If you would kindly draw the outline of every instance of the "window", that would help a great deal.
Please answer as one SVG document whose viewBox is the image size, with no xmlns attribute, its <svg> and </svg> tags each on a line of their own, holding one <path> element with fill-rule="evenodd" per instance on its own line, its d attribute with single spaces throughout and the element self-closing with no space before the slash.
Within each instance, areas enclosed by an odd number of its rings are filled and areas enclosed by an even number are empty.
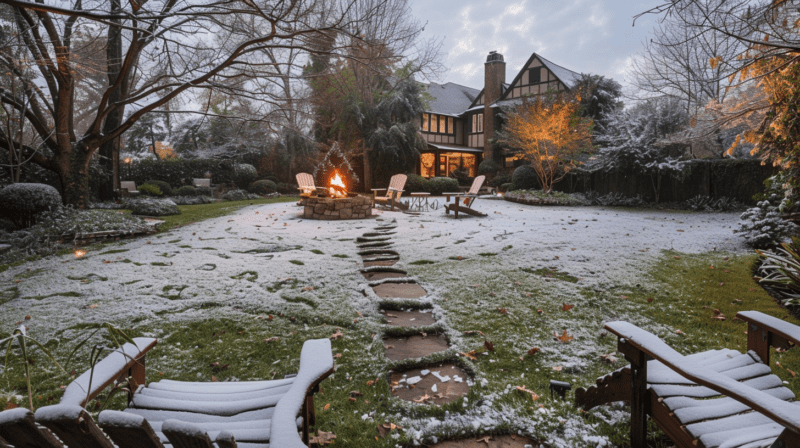
<svg viewBox="0 0 800 448">
<path fill-rule="evenodd" d="M 482 113 L 480 114 L 476 114 L 472 116 L 472 132 L 475 133 L 483 132 L 483 115 Z"/>
<path fill-rule="evenodd" d="M 541 67 L 537 67 L 529 69 L 529 84 L 532 84 L 541 82 Z"/>
<path fill-rule="evenodd" d="M 446 117 L 440 115 L 438 118 L 439 123 L 439 127 L 438 132 L 443 134 L 446 133 Z"/>
<path fill-rule="evenodd" d="M 447 124 L 448 133 L 453 134 L 455 134 L 454 122 L 453 117 L 448 117 Z"/>
<path fill-rule="evenodd" d="M 426 133 L 429 129 L 428 123 L 429 119 L 429 115 L 425 113 L 423 113 L 422 116 L 422 131 L 426 131 Z"/>
</svg>

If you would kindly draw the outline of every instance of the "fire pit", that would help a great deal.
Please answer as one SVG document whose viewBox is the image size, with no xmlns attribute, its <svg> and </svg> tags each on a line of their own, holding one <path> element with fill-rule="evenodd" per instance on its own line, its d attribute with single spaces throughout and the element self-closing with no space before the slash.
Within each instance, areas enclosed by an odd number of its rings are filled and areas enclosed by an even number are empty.
<svg viewBox="0 0 800 448">
<path fill-rule="evenodd" d="M 329 181 L 328 190 L 307 195 L 301 195 L 301 203 L 304 207 L 303 217 L 307 219 L 330 220 L 355 219 L 362 219 L 372 216 L 372 203 L 371 198 L 348 192 L 344 183 L 338 173 L 334 171 L 334 174 Z"/>
</svg>

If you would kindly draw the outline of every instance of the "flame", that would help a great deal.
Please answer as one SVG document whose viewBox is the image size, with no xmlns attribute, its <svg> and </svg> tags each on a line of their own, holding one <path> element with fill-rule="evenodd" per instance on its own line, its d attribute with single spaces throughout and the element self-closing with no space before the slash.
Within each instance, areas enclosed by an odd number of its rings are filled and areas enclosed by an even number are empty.
<svg viewBox="0 0 800 448">
<path fill-rule="evenodd" d="M 337 171 L 334 171 L 334 176 L 330 179 L 329 184 L 330 185 L 329 190 L 330 195 L 334 197 L 342 197 L 346 196 L 346 186 Z M 334 189 L 333 186 L 341 187 L 341 190 Z"/>
</svg>

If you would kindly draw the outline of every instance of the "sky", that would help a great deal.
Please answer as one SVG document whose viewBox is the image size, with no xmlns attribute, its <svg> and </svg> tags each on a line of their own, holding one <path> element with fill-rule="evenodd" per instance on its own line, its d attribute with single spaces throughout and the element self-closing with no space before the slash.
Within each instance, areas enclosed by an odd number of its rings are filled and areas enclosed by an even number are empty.
<svg viewBox="0 0 800 448">
<path fill-rule="evenodd" d="M 598 74 L 613 78 L 627 88 L 626 75 L 632 59 L 641 48 L 660 17 L 649 15 L 639 18 L 633 27 L 633 16 L 661 4 L 664 0 L 476 0 L 415 0 L 412 7 L 416 17 L 426 25 L 422 38 L 443 37 L 443 51 L 446 55 L 445 65 L 449 69 L 436 82 L 452 82 L 476 88 L 483 87 L 483 65 L 489 52 L 495 50 L 503 54 L 506 64 L 506 81 L 510 81 L 534 52 L 559 65 L 577 72 Z"/>
</svg>

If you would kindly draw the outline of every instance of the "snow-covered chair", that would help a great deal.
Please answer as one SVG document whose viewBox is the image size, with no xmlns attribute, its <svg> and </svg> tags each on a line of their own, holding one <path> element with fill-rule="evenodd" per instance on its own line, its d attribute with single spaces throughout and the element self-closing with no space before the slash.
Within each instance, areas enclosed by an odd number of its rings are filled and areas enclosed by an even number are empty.
<svg viewBox="0 0 800 448">
<path fill-rule="evenodd" d="M 388 188 L 384 188 L 372 189 L 373 195 L 373 206 L 377 205 L 388 206 L 391 211 L 396 207 L 403 210 L 408 210 L 408 205 L 398 202 L 404 190 L 407 177 L 405 174 L 398 174 L 391 177 Z M 386 196 L 378 196 L 378 192 L 386 190 Z"/>
<path fill-rule="evenodd" d="M 22 408 L 0 413 L 0 439 L 16 447 L 30 447 L 63 448 L 61 442 L 54 438 L 53 433 L 69 448 L 120 448 L 162 448 L 170 445 L 175 448 L 216 448 L 261 448 L 269 447 L 292 448 L 306 447 L 308 443 L 308 426 L 314 424 L 313 394 L 318 390 L 318 384 L 334 371 L 330 339 L 306 340 L 300 355 L 300 368 L 296 376 L 280 380 L 244 382 L 184 382 L 164 380 L 138 387 L 125 411 L 102 411 L 97 426 L 83 407 L 86 395 L 78 387 L 71 393 L 69 385 L 60 404 L 41 408 L 35 414 L 35 422 L 46 427 L 41 428 L 34 424 L 34 415 Z M 112 372 L 112 363 L 106 363 L 99 371 Z M 92 393 L 103 390 L 92 381 Z M 82 376 L 74 382 L 81 382 Z"/>
<path fill-rule="evenodd" d="M 477 198 L 480 190 L 485 180 L 485 176 L 482 175 L 475 178 L 468 192 L 463 194 L 453 193 L 445 193 L 449 202 L 450 196 L 455 196 L 455 200 L 453 204 L 448 204 L 445 208 L 446 215 L 452 210 L 457 220 L 459 212 L 466 213 L 474 216 L 483 217 L 487 216 L 486 214 L 472 209 L 472 205 Z"/>
<path fill-rule="evenodd" d="M 325 190 L 325 187 L 316 187 L 315 184 L 314 178 L 311 174 L 307 173 L 297 173 L 296 178 L 298 185 L 298 190 L 300 190 L 302 195 L 311 195 L 318 190 Z"/>
<path fill-rule="evenodd" d="M 800 343 L 800 327 L 756 311 L 738 312 L 737 317 L 747 323 L 748 352 L 743 354 L 735 350 L 724 349 L 683 356 L 664 343 L 657 337 L 627 322 L 612 322 L 604 325 L 608 331 L 618 336 L 618 351 L 624 354 L 631 365 L 598 379 L 595 387 L 576 389 L 576 404 L 587 410 L 599 405 L 617 401 L 631 402 L 631 446 L 645 446 L 647 415 L 680 447 L 749 447 L 800 447 L 800 402 L 792 402 L 796 397 L 769 368 L 769 347 L 787 349 Z"/>
<path fill-rule="evenodd" d="M 140 193 L 137 189 L 134 181 L 120 181 L 120 191 L 125 195 L 132 196 L 137 195 Z"/>
</svg>

